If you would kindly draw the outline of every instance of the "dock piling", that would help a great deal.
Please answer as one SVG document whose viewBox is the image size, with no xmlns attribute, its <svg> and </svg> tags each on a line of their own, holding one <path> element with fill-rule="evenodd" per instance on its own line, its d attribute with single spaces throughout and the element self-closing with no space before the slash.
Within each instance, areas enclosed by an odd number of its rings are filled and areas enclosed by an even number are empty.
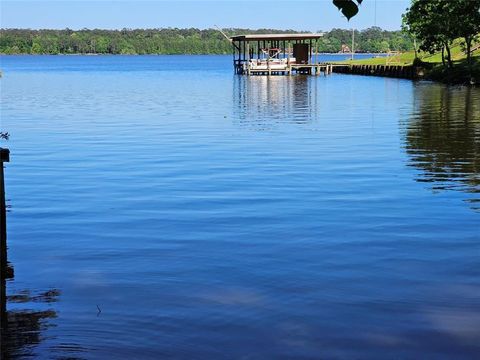
<svg viewBox="0 0 480 360">
<path fill-rule="evenodd" d="M 7 249 L 6 218 L 5 188 L 4 173 L 4 163 L 9 162 L 10 158 L 10 151 L 4 148 L 0 148 L 0 245 L 1 249 L 0 262 L 0 266 L 1 278 L 4 279 L 6 278 L 7 268 Z"/>
<path fill-rule="evenodd" d="M 4 163 L 9 161 L 9 150 L 7 149 L 0 148 L 0 342 L 0 354 L 4 354 L 8 323 L 6 309 L 6 279 L 12 276 L 12 270 L 9 275 L 7 260 L 7 245 L 6 222 L 5 184 L 4 179 Z"/>
</svg>

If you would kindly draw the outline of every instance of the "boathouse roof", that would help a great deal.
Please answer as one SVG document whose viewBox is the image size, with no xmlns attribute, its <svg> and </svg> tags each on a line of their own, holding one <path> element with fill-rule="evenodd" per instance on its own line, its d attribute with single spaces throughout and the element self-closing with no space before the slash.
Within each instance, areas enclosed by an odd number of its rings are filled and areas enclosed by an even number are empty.
<svg viewBox="0 0 480 360">
<path fill-rule="evenodd" d="M 299 40 L 318 39 L 323 37 L 323 33 L 304 33 L 300 34 L 248 34 L 235 36 L 231 37 L 231 40 L 236 41 L 253 41 L 276 40 Z"/>
</svg>

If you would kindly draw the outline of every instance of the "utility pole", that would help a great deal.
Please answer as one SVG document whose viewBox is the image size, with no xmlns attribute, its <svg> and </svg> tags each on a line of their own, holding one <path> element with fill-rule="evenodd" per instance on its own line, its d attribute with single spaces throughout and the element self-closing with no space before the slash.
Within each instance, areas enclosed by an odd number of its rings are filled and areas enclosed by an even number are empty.
<svg viewBox="0 0 480 360">
<path fill-rule="evenodd" d="M 352 40 L 351 57 L 352 62 L 354 59 L 354 52 L 355 50 L 354 51 L 355 42 L 354 44 L 355 34 L 355 30 L 353 27 L 352 32 Z"/>
</svg>

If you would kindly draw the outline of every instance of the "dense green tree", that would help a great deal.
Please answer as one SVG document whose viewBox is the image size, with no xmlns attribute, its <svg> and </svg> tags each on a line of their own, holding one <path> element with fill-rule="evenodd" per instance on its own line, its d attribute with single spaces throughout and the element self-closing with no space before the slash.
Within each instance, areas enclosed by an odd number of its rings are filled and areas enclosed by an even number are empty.
<svg viewBox="0 0 480 360">
<path fill-rule="evenodd" d="M 443 60 L 445 50 L 448 67 L 452 69 L 453 65 L 450 48 L 453 41 L 460 37 L 464 38 L 466 45 L 466 50 L 469 65 L 471 65 L 471 46 L 474 38 L 480 31 L 480 0 L 412 0 L 412 4 L 403 17 L 404 28 L 417 39 L 421 42 L 420 49 L 427 52 L 433 53 L 442 49 L 442 58 Z"/>
<path fill-rule="evenodd" d="M 459 36 L 464 38 L 466 46 L 467 60 L 470 72 L 471 71 L 472 61 L 471 53 L 472 43 L 474 39 L 480 31 L 480 0 L 457 0 L 452 2 L 452 10 L 453 14 L 457 19 L 455 23 L 456 27 L 455 35 Z"/>
<path fill-rule="evenodd" d="M 413 0 L 411 6 L 403 17 L 403 21 L 405 29 L 416 38 L 420 40 L 420 50 L 434 54 L 432 53 L 442 50 L 442 60 L 444 60 L 444 51 L 447 50 L 447 59 L 449 67 L 453 66 L 450 49 L 451 42 L 455 39 L 452 29 L 452 20 L 448 15 L 448 4 L 451 0 Z"/>
</svg>

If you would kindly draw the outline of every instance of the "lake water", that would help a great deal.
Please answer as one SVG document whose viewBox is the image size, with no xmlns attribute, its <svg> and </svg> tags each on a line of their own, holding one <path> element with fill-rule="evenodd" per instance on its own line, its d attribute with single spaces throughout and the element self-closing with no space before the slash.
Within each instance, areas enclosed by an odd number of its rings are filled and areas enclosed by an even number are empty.
<svg viewBox="0 0 480 360">
<path fill-rule="evenodd" d="M 350 75 L 274 77 L 235 77 L 230 56 L 70 56 L 14 56 L 1 58 L 1 130 L 10 132 L 10 139 L 1 143 L 11 149 L 11 161 L 5 168 L 8 205 L 8 257 L 14 276 L 6 282 L 8 326 L 1 343 L 4 357 L 50 359 L 420 359 L 473 359 L 480 354 L 480 89 L 450 88 L 435 83 Z"/>
</svg>

